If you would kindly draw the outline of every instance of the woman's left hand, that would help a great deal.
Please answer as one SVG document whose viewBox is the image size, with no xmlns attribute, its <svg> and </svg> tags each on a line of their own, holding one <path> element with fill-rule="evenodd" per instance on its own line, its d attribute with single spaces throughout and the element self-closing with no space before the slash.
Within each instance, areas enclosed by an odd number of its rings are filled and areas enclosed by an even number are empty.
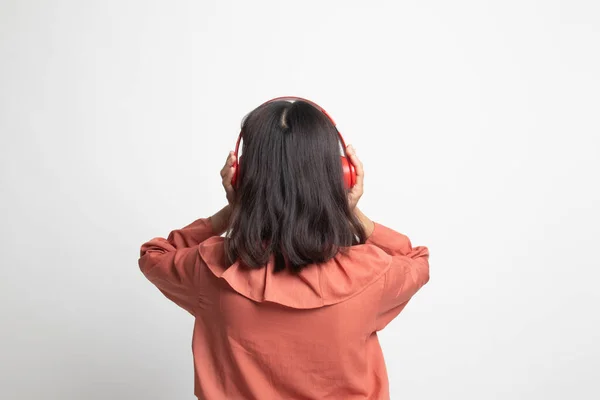
<svg viewBox="0 0 600 400">
<path fill-rule="evenodd" d="M 226 193 L 226 197 L 229 205 L 231 205 L 235 198 L 235 190 L 232 184 L 232 179 L 234 175 L 235 169 L 234 165 L 235 165 L 236 158 L 233 151 L 230 151 L 225 164 L 220 173 L 222 179 L 222 183 Z"/>
</svg>

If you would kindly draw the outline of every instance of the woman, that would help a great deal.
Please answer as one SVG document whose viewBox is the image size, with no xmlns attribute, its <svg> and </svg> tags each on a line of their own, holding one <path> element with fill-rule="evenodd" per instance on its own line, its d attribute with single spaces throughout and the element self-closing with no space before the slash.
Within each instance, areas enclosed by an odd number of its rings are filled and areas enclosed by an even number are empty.
<svg viewBox="0 0 600 400">
<path fill-rule="evenodd" d="M 195 394 L 200 399 L 389 399 L 388 379 L 377 333 L 401 312 L 409 300 L 429 279 L 428 250 L 424 247 L 412 247 L 408 237 L 370 220 L 356 206 L 363 192 L 364 168 L 351 145 L 344 150 L 355 171 L 356 183 L 348 185 L 340 156 L 338 133 L 332 120 L 314 103 L 299 99 L 292 101 L 275 99 L 262 105 L 249 114 L 242 124 L 243 154 L 238 164 L 235 153 L 231 152 L 221 173 L 228 205 L 209 218 L 200 219 L 181 229 L 172 231 L 167 239 L 156 238 L 143 245 L 139 265 L 145 275 L 162 293 L 194 316 L 193 350 L 195 369 Z"/>
</svg>

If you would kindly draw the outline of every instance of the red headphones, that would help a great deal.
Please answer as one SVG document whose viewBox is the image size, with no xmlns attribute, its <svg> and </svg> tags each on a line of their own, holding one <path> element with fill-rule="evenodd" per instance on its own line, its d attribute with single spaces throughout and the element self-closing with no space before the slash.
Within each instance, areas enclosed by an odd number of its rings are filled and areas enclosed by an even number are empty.
<svg viewBox="0 0 600 400">
<path fill-rule="evenodd" d="M 343 172 L 343 177 L 346 188 L 352 188 L 356 182 L 356 171 L 354 166 L 347 157 L 346 152 L 346 144 L 332 117 L 321 107 L 312 101 L 303 98 L 292 96 L 285 96 L 272 99 L 262 104 L 260 107 L 273 102 L 282 100 L 289 101 L 298 101 L 298 100 L 306 102 L 322 112 L 332 123 L 335 127 L 342 145 L 344 153 L 341 157 Z M 239 162 L 238 153 L 239 147 L 242 137 L 242 133 L 241 131 L 236 142 L 235 153 L 236 161 L 234 165 L 235 169 L 234 175 L 232 179 L 232 185 L 235 187 L 237 181 L 239 168 Z"/>
</svg>

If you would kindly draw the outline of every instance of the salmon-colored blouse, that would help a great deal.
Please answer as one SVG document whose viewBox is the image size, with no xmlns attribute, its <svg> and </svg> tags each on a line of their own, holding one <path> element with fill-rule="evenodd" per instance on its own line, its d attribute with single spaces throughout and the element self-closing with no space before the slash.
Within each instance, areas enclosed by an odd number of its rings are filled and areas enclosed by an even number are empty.
<svg viewBox="0 0 600 400">
<path fill-rule="evenodd" d="M 376 332 L 382 329 L 401 312 L 409 300 L 429 279 L 428 251 L 426 247 L 413 247 L 406 236 L 377 223 L 366 244 L 352 246 L 346 254 L 340 254 L 324 264 L 305 267 L 298 276 L 286 271 L 273 273 L 273 260 L 263 269 L 246 269 L 239 262 L 228 264 L 224 251 L 224 238 L 213 233 L 210 218 L 200 219 L 181 229 L 171 232 L 167 239 L 156 238 L 142 245 L 139 266 L 146 277 L 166 296 L 195 317 L 192 345 L 195 370 L 195 394 L 199 399 L 218 400 L 256 399 L 260 400 L 283 399 L 322 400 L 389 399 L 388 380 L 383 356 Z"/>
</svg>

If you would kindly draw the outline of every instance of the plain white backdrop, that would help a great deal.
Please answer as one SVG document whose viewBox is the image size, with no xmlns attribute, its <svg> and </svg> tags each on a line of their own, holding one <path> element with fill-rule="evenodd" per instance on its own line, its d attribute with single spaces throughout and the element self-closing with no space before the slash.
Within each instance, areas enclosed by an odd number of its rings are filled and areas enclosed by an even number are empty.
<svg viewBox="0 0 600 400">
<path fill-rule="evenodd" d="M 349 143 L 353 143 L 366 168 L 366 190 L 360 207 L 373 219 L 408 235 L 414 244 L 430 247 L 431 281 L 381 336 L 390 376 L 392 399 L 600 399 L 600 255 L 600 4 L 595 1 L 294 1 L 46 1 L 4 0 L 0 2 L 0 211 L 1 215 L 0 308 L 0 398 L 8 400 L 193 399 L 192 317 L 162 296 L 140 273 L 136 262 L 141 243 L 217 211 L 226 203 L 218 173 L 238 134 L 242 117 L 265 100 L 280 95 L 299 95 L 316 101 L 332 114 Z"/>
</svg>

